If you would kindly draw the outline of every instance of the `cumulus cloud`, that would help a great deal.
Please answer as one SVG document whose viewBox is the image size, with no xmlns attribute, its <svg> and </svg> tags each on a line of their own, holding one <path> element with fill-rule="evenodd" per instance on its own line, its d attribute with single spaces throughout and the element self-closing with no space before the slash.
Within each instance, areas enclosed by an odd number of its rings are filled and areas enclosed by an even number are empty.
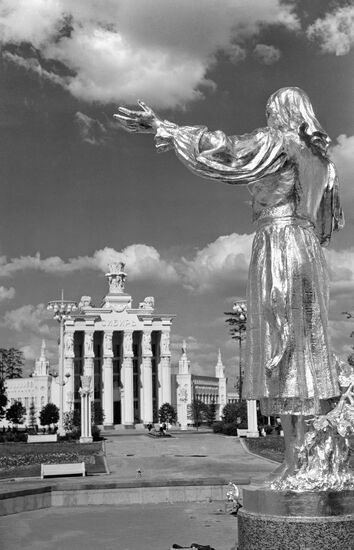
<svg viewBox="0 0 354 550">
<path fill-rule="evenodd" d="M 281 58 L 281 53 L 279 49 L 271 45 L 261 44 L 257 44 L 254 49 L 254 53 L 255 57 L 266 65 L 270 65 L 277 62 Z"/>
<path fill-rule="evenodd" d="M 23 256 L 16 258 L 8 259 L 4 256 L 0 257 L 0 277 L 9 277 L 25 270 L 34 270 L 46 273 L 65 275 L 86 269 L 97 270 L 107 272 L 110 264 L 116 262 L 125 262 L 130 281 L 152 280 L 167 283 L 182 282 L 185 288 L 198 292 L 209 292 L 217 287 L 223 290 L 229 287 L 231 295 L 236 283 L 246 283 L 252 239 L 253 235 L 244 235 L 233 234 L 226 236 L 222 236 L 202 249 L 198 250 L 192 259 L 178 258 L 166 261 L 154 247 L 143 244 L 137 244 L 129 245 L 121 251 L 108 247 L 95 251 L 92 256 L 80 256 L 66 260 L 56 256 L 44 258 L 38 253 L 34 256 Z"/>
<path fill-rule="evenodd" d="M 7 288 L 3 287 L 5 286 L 0 286 L 0 302 L 7 300 L 11 300 L 15 295 L 15 290 L 13 287 Z"/>
<path fill-rule="evenodd" d="M 246 283 L 253 235 L 239 235 L 234 233 L 230 235 L 220 237 L 196 253 L 195 257 L 192 260 L 182 259 L 181 269 L 183 281 L 186 288 L 199 292 L 206 292 L 218 287 L 235 289 L 236 279 L 238 283 Z"/>
<path fill-rule="evenodd" d="M 99 145 L 104 144 L 107 132 L 104 126 L 99 121 L 88 116 L 78 111 L 75 115 L 75 122 L 78 129 L 81 137 L 83 141 L 92 145 Z"/>
<path fill-rule="evenodd" d="M 44 304 L 41 303 L 36 305 L 28 304 L 6 312 L 0 322 L 0 327 L 9 329 L 13 333 L 12 337 L 16 342 L 15 346 L 23 352 L 26 362 L 24 375 L 28 375 L 32 371 L 34 366 L 33 361 L 39 357 L 42 340 L 45 339 L 47 347 L 47 356 L 55 364 L 58 360 L 58 340 L 59 330 L 58 323 L 52 320 Z"/>
<path fill-rule="evenodd" d="M 348 54 L 354 42 L 354 5 L 349 5 L 337 9 L 321 18 L 317 19 L 313 24 L 308 27 L 307 31 L 307 35 L 310 39 L 318 41 L 323 53 L 333 53 L 339 56 Z"/>
<path fill-rule="evenodd" d="M 8 328 L 18 333 L 29 332 L 43 336 L 48 336 L 51 334 L 51 330 L 48 324 L 48 312 L 44 304 L 38 304 L 37 306 L 31 305 L 25 305 L 13 310 L 6 312 L 1 322 L 1 326 Z"/>
<path fill-rule="evenodd" d="M 243 46 L 242 48 L 239 44 L 231 44 L 229 48 L 225 49 L 225 53 L 233 64 L 236 64 L 245 59 L 247 55 L 246 50 Z"/>
<path fill-rule="evenodd" d="M 353 191 L 354 173 L 354 136 L 341 135 L 337 138 L 337 142 L 333 147 L 331 151 L 331 157 L 335 164 L 337 169 L 340 182 L 342 203 L 343 203 L 346 220 L 354 222 L 354 195 Z"/>
<path fill-rule="evenodd" d="M 153 247 L 142 244 L 134 244 L 127 247 L 120 252 L 108 247 L 95 251 L 92 256 L 80 256 L 76 258 L 71 258 L 66 261 L 57 256 L 50 257 L 42 259 L 39 252 L 34 256 L 24 256 L 8 260 L 5 256 L 0 257 L 0 277 L 12 276 L 16 273 L 29 269 L 54 274 L 67 274 L 86 269 L 100 270 L 106 272 L 110 263 L 122 261 L 127 264 L 130 280 L 153 279 L 162 282 L 174 282 L 179 278 L 173 265 L 162 259 L 158 251 Z"/>
<path fill-rule="evenodd" d="M 276 0 L 224 0 L 222 10 L 214 0 L 204 0 L 202 13 L 199 3 L 181 0 L 177 3 L 173 0 L 106 0 L 102 3 L 98 0 L 20 0 L 2 0 L 0 8 L 0 34 L 2 43 L 19 45 L 24 42 L 30 43 L 36 50 L 32 57 L 23 57 L 18 53 L 8 59 L 63 87 L 76 97 L 89 101 L 134 103 L 137 97 L 142 97 L 153 105 L 163 107 L 183 106 L 187 102 L 203 97 L 203 87 L 216 85 L 207 79 L 208 69 L 214 64 L 217 52 L 228 52 L 234 62 L 245 56 L 242 43 L 257 35 L 264 26 L 278 24 L 292 31 L 299 29 L 299 21 L 291 4 Z M 70 72 L 64 76 L 44 65 L 52 60 L 61 62 Z"/>
</svg>

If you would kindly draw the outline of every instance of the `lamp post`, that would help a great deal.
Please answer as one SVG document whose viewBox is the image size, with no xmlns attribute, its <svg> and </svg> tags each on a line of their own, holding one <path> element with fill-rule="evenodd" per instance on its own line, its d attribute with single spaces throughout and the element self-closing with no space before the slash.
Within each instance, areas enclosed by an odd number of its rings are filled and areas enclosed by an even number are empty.
<svg viewBox="0 0 354 550">
<path fill-rule="evenodd" d="M 77 309 L 77 306 L 76 302 L 69 300 L 64 300 L 62 291 L 62 296 L 60 300 L 48 301 L 47 310 L 53 312 L 53 318 L 60 323 L 59 357 L 59 375 L 53 375 L 59 386 L 59 416 L 58 431 L 59 435 L 65 435 L 65 431 L 63 425 L 63 389 L 70 376 L 70 373 L 65 374 L 66 381 L 64 378 L 64 327 L 65 321 L 69 318 L 71 313 Z"/>
<path fill-rule="evenodd" d="M 234 302 L 232 312 L 226 312 L 225 314 L 230 316 L 226 321 L 230 327 L 230 332 L 233 339 L 238 340 L 239 344 L 239 399 L 241 402 L 242 396 L 242 341 L 244 337 L 246 331 L 247 313 L 247 304 L 245 299 L 239 299 Z"/>
</svg>

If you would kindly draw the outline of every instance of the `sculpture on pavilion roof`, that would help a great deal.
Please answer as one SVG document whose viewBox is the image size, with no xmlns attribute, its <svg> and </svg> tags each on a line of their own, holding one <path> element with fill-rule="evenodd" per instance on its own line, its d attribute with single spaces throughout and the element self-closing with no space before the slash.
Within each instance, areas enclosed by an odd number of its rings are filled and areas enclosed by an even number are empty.
<svg viewBox="0 0 354 550">
<path fill-rule="evenodd" d="M 114 262 L 109 265 L 109 272 L 105 274 L 108 279 L 109 285 L 109 292 L 114 294 L 115 293 L 124 293 L 125 287 L 125 281 L 128 275 L 124 271 L 125 263 L 121 262 Z"/>
</svg>

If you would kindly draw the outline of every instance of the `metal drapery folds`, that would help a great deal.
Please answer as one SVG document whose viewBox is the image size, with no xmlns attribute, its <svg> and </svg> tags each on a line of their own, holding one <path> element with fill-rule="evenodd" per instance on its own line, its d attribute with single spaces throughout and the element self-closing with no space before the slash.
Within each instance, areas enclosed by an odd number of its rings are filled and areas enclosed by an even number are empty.
<svg viewBox="0 0 354 550">
<path fill-rule="evenodd" d="M 154 133 L 157 151 L 174 150 L 178 158 L 193 172 L 200 176 L 230 184 L 247 184 L 252 198 L 253 221 L 257 224 L 250 263 L 247 296 L 247 318 L 246 357 L 243 398 L 260 400 L 262 413 L 266 415 L 279 415 L 303 420 L 305 416 L 326 415 L 315 421 L 306 438 L 299 439 L 298 457 L 308 472 L 316 472 L 315 459 L 311 454 L 312 441 L 316 441 L 313 452 L 325 452 L 329 433 L 337 446 L 338 476 L 346 483 L 340 464 L 343 459 L 346 436 L 341 428 L 345 417 L 351 418 L 349 393 L 342 404 L 341 413 L 337 407 L 330 414 L 334 401 L 340 394 L 336 364 L 330 351 L 328 331 L 329 279 L 325 258 L 321 247 L 328 245 L 333 231 L 343 228 L 344 221 L 339 199 L 339 190 L 336 170 L 327 153 L 330 139 L 315 116 L 308 96 L 298 87 L 278 89 L 268 100 L 266 109 L 267 125 L 248 134 L 228 136 L 222 131 L 209 132 L 205 126 L 180 126 L 160 119 L 144 102 L 138 102 L 142 110 L 134 111 L 121 107 L 116 117 L 123 128 L 130 132 Z M 288 451 L 294 451 L 292 458 L 285 454 L 290 478 L 297 448 L 288 444 Z M 333 486 L 332 478 L 328 477 L 322 488 Z M 300 490 L 307 490 L 304 481 Z"/>
<path fill-rule="evenodd" d="M 302 492 L 307 491 L 319 491 L 332 490 L 337 491 L 349 489 L 354 489 L 354 476 L 349 465 L 350 443 L 348 438 L 354 436 L 354 370 L 347 380 L 349 384 L 334 409 L 325 415 L 315 417 L 309 423 L 311 427 L 305 436 L 304 442 L 298 450 L 298 465 L 293 475 L 270 483 L 270 489 L 284 491 L 289 490 Z M 343 383 L 344 375 L 341 376 Z"/>
</svg>

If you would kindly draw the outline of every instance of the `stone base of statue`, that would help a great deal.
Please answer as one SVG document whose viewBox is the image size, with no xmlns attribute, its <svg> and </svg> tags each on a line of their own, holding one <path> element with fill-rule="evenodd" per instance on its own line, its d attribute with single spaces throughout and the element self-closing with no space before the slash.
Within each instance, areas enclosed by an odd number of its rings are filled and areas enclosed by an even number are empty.
<svg viewBox="0 0 354 550">
<path fill-rule="evenodd" d="M 251 486 L 243 490 L 243 506 L 238 513 L 238 550 L 354 550 L 354 490 L 307 492 L 300 493 L 275 491 L 265 487 Z"/>
</svg>

